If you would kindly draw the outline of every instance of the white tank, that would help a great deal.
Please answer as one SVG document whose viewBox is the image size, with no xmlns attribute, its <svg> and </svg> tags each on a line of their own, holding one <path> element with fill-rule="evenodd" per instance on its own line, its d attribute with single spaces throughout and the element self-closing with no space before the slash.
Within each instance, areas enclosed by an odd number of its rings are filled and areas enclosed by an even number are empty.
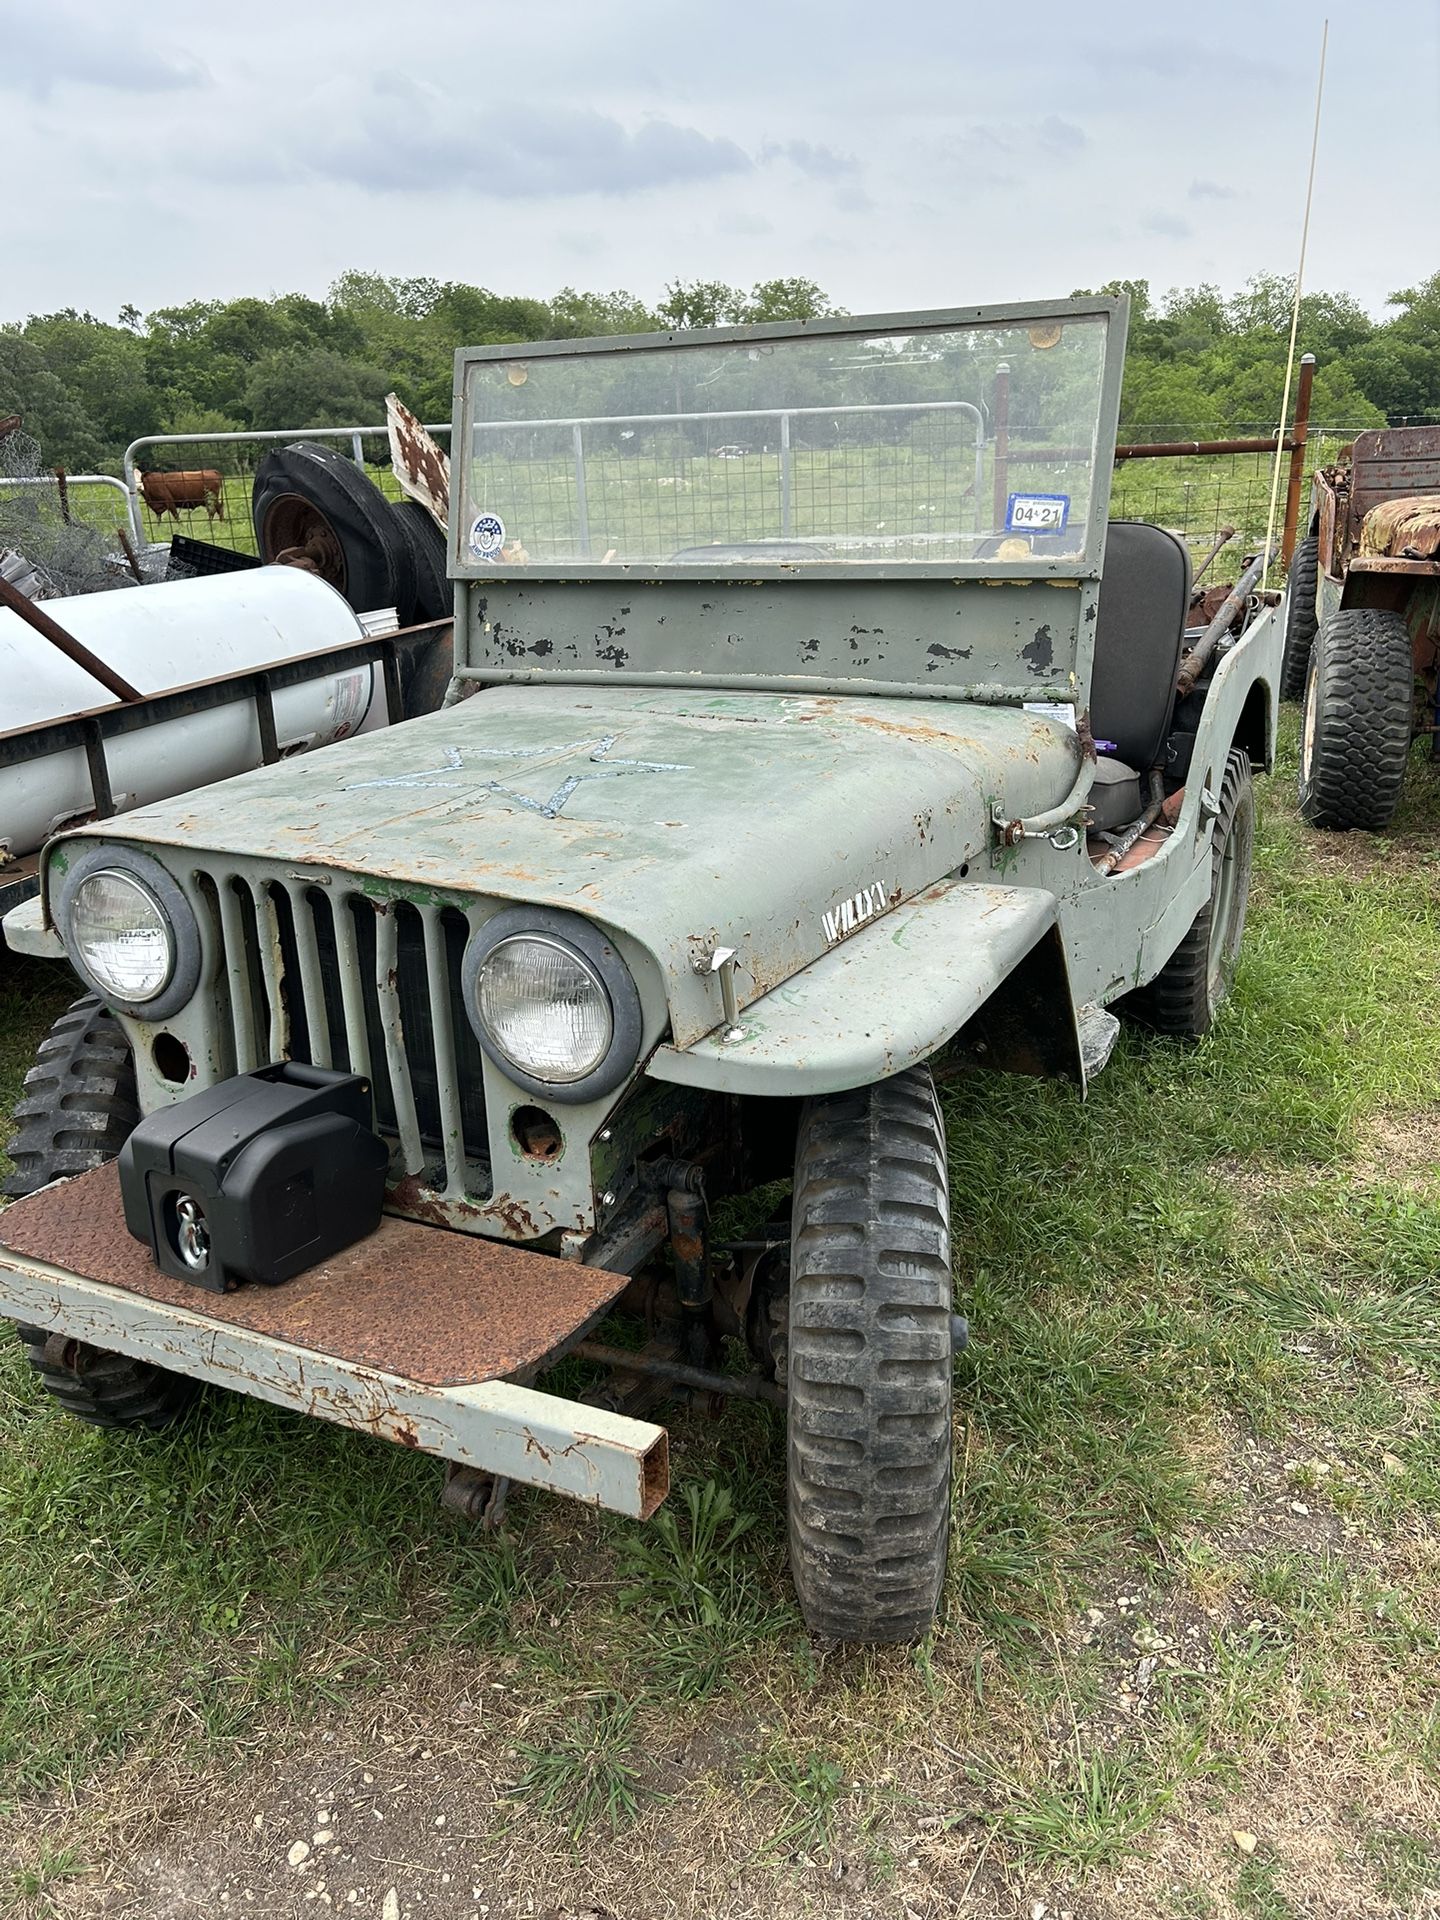
<svg viewBox="0 0 1440 1920">
<path fill-rule="evenodd" d="M 354 644 L 365 637 L 359 618 L 334 588 L 299 568 L 268 566 L 235 573 L 48 601 L 44 611 L 144 695 Z M 255 706 L 248 698 L 113 737 L 106 748 L 115 808 L 120 812 L 259 766 L 263 758 Z M 0 608 L 0 734 L 11 734 L 74 714 L 122 704 L 10 609 Z M 374 663 L 331 673 L 322 660 L 314 662 L 314 677 L 272 695 L 277 740 L 282 755 L 303 751 L 387 724 L 383 674 Z M 32 852 L 59 826 L 92 810 L 92 795 L 85 752 L 76 747 L 0 767 L 0 846 L 14 858 Z"/>
</svg>

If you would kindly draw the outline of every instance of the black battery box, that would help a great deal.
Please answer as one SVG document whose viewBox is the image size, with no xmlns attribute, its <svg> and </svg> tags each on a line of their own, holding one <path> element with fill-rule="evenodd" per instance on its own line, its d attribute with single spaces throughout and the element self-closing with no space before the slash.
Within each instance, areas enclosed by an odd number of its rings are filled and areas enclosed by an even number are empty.
<svg viewBox="0 0 1440 1920">
<path fill-rule="evenodd" d="M 388 1151 L 374 1131 L 370 1082 L 363 1076 L 290 1062 L 239 1075 L 144 1118 L 125 1142 L 118 1162 L 126 1225 L 133 1236 L 148 1243 L 162 1271 L 212 1291 L 225 1292 L 250 1281 L 271 1285 L 285 1281 L 372 1233 L 380 1221 Z"/>
</svg>

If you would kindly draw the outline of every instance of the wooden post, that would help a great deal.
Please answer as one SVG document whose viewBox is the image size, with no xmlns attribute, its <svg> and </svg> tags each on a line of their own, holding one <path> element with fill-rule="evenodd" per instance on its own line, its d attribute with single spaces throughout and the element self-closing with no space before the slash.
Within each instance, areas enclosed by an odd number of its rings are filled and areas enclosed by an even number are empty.
<svg viewBox="0 0 1440 1920">
<path fill-rule="evenodd" d="M 1315 361 L 1314 354 L 1307 353 L 1301 357 L 1293 427 L 1290 439 L 1290 460 L 1281 549 L 1281 564 L 1287 571 L 1295 548 L 1301 490 L 1303 479 Z"/>
</svg>

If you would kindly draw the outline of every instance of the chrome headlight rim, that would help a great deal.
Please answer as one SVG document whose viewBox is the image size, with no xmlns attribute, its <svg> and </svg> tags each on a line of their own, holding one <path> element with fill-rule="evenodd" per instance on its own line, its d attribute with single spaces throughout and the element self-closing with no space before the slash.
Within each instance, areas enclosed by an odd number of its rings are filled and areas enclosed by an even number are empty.
<svg viewBox="0 0 1440 1920">
<path fill-rule="evenodd" d="M 643 1035 L 643 1021 L 639 995 L 627 965 L 610 937 L 584 917 L 561 910 L 517 906 L 500 910 L 471 935 L 462 964 L 462 985 L 466 1013 L 481 1049 L 496 1068 L 515 1085 L 545 1101 L 575 1105 L 606 1096 L 628 1078 L 638 1063 Z M 508 1057 L 490 1035 L 479 1014 L 480 975 L 491 953 L 508 941 L 524 935 L 568 949 L 595 974 L 609 997 L 612 1027 L 609 1047 L 599 1064 L 582 1077 L 574 1080 L 546 1080 L 528 1072 Z"/>
<path fill-rule="evenodd" d="M 149 1021 L 165 1020 L 178 1012 L 192 1000 L 199 984 L 202 957 L 199 927 L 192 909 L 179 883 L 153 858 L 125 845 L 92 845 L 71 859 L 56 896 L 53 917 L 72 967 L 81 980 L 110 1011 Z M 70 936 L 71 917 L 78 888 L 87 879 L 101 872 L 112 872 L 145 890 L 166 921 L 171 937 L 171 969 L 169 979 L 159 993 L 144 1001 L 122 998 L 90 972 L 78 956 Z"/>
</svg>

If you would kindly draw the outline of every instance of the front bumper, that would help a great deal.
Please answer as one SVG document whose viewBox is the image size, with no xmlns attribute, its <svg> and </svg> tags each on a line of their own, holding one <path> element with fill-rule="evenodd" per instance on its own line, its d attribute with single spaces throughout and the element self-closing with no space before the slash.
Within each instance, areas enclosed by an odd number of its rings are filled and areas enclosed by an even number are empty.
<svg viewBox="0 0 1440 1920">
<path fill-rule="evenodd" d="M 43 1190 L 0 1213 L 0 1315 L 412 1447 L 461 1464 L 644 1520 L 668 1492 L 668 1443 L 664 1428 L 517 1384 L 563 1353 L 597 1322 L 627 1284 L 627 1276 L 389 1217 L 372 1236 L 282 1286 L 204 1296 L 164 1274 L 125 1228 L 115 1167 L 108 1165 Z"/>
</svg>

